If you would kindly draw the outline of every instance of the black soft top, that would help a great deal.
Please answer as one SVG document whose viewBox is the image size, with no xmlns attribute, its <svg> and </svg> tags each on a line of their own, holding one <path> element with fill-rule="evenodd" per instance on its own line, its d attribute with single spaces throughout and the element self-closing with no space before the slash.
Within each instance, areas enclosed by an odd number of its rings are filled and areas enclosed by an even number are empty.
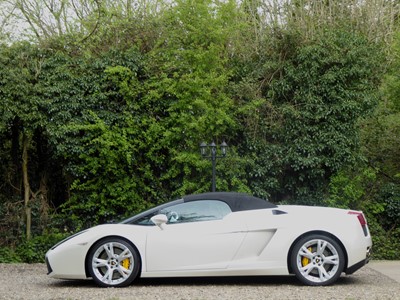
<svg viewBox="0 0 400 300">
<path fill-rule="evenodd" d="M 201 200 L 219 200 L 224 202 L 228 204 L 233 212 L 260 209 L 277 208 L 277 206 L 265 200 L 244 193 L 226 192 L 212 192 L 208 193 L 204 193 L 200 194 L 190 195 L 183 197 L 184 202 L 194 201 Z"/>
</svg>

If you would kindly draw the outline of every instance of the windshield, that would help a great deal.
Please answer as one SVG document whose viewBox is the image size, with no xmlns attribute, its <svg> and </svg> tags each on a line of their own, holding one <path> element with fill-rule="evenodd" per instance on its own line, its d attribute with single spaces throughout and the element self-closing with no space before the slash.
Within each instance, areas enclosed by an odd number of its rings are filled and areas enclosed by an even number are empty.
<svg viewBox="0 0 400 300">
<path fill-rule="evenodd" d="M 159 214 L 162 210 L 172 205 L 183 203 L 183 199 L 181 199 L 170 202 L 157 206 L 126 219 L 120 222 L 120 224 L 127 224 L 146 225 L 154 225 L 150 220 L 152 216 Z"/>
</svg>

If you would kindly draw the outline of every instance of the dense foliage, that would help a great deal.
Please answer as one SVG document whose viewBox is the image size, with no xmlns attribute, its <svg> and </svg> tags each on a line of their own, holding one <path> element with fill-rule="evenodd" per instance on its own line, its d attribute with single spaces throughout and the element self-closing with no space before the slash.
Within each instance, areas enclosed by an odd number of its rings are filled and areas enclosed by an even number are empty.
<svg viewBox="0 0 400 300">
<path fill-rule="evenodd" d="M 371 13 L 369 4 L 358 3 L 359 11 L 341 1 L 330 1 L 324 6 L 311 5 L 308 1 L 281 1 L 286 4 L 280 9 L 259 1 L 178 0 L 174 1 L 77 1 L 74 7 L 56 5 L 43 19 L 35 10 L 44 11 L 49 7 L 44 0 L 35 6 L 23 7 L 25 1 L 18 1 L 13 12 L 26 8 L 23 16 L 30 24 L 30 41 L 5 40 L 9 35 L 2 26 L 0 53 L 0 261 L 40 261 L 48 246 L 71 232 L 96 224 L 124 217 L 181 195 L 210 190 L 211 162 L 200 157 L 199 144 L 203 141 L 229 144 L 228 156 L 217 163 L 217 189 L 245 192 L 268 198 L 273 202 L 332 206 L 362 210 L 367 214 L 375 245 L 375 258 L 399 259 L 400 233 L 400 85 L 399 70 L 400 36 L 393 35 L 395 8 L 387 4 L 379 8 L 382 16 L 379 20 Z"/>
</svg>

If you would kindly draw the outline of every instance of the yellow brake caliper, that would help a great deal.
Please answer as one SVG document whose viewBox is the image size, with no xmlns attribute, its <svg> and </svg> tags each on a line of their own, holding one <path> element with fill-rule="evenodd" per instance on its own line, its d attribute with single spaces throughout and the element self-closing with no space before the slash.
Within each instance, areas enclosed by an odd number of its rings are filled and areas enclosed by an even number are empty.
<svg viewBox="0 0 400 300">
<path fill-rule="evenodd" d="M 129 258 L 127 258 L 122 261 L 122 265 L 125 269 L 129 269 L 130 265 L 130 261 Z"/>
<path fill-rule="evenodd" d="M 303 256 L 302 260 L 301 261 L 303 267 L 309 264 L 310 263 L 310 259 L 306 257 Z M 310 247 L 307 249 L 311 252 L 312 251 L 312 247 Z"/>
</svg>

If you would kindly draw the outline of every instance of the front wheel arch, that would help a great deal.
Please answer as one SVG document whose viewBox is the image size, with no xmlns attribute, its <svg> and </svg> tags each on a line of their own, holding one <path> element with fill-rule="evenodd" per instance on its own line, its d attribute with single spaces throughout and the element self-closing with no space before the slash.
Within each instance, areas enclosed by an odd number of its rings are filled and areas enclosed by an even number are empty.
<svg viewBox="0 0 400 300">
<path fill-rule="evenodd" d="M 347 251 L 342 242 L 334 235 L 328 232 L 324 231 L 320 231 L 316 230 L 317 231 L 311 231 L 304 233 L 298 237 L 296 238 L 298 239 L 294 240 L 288 252 L 287 259 L 287 264 L 288 270 L 290 274 L 294 274 L 294 272 L 291 265 L 291 258 L 294 246 L 298 243 L 297 242 L 306 236 L 311 235 L 318 234 L 327 236 L 333 239 L 338 243 L 342 250 L 345 258 L 344 271 L 346 271 L 348 266 L 348 256 Z"/>
<path fill-rule="evenodd" d="M 137 275 L 137 278 L 140 278 L 142 269 L 142 259 L 140 253 L 135 245 L 129 240 L 128 239 L 121 236 L 115 235 L 109 235 L 111 236 L 106 236 L 94 241 L 90 248 L 88 250 L 85 257 L 85 274 L 88 279 L 90 276 L 90 274 L 88 268 L 88 263 L 89 255 L 96 244 L 102 241 L 110 238 L 114 238 L 121 239 L 128 243 L 137 251 L 139 259 L 139 271 Z"/>
</svg>

